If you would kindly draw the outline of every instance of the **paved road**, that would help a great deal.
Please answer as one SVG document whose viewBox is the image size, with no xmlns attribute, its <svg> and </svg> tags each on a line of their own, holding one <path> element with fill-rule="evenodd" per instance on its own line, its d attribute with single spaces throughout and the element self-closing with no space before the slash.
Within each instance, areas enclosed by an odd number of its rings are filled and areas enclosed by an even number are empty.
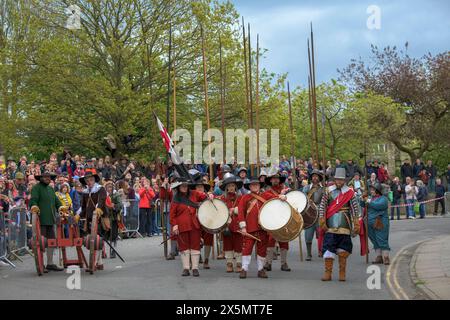
<svg viewBox="0 0 450 320">
<path fill-rule="evenodd" d="M 124 265 L 119 259 L 106 260 L 105 269 L 92 275 L 82 272 L 81 290 L 69 290 L 66 286 L 66 280 L 69 275 L 62 272 L 54 272 L 38 277 L 35 272 L 33 261 L 30 257 L 26 257 L 23 263 L 17 262 L 17 269 L 0 266 L 0 299 L 185 299 L 256 299 L 260 300 L 277 299 L 394 299 L 385 281 L 386 268 L 382 266 L 382 281 L 380 289 L 368 290 L 366 283 L 368 277 L 365 259 L 359 255 L 359 239 L 354 239 L 354 254 L 350 257 L 346 282 L 333 281 L 326 283 L 319 281 L 323 271 L 322 260 L 315 257 L 312 262 L 300 262 L 298 240 L 292 242 L 288 259 L 292 272 L 280 272 L 279 267 L 279 260 L 274 261 L 273 271 L 269 273 L 269 279 L 257 279 L 254 259 L 247 279 L 241 281 L 236 274 L 228 274 L 224 272 L 225 266 L 224 260 L 212 260 L 212 270 L 200 270 L 200 278 L 181 277 L 180 260 L 166 261 L 162 259 L 161 237 L 120 241 L 118 249 L 127 261 Z M 450 218 L 431 217 L 424 220 L 408 220 L 394 221 L 391 225 L 391 234 L 392 258 L 401 248 L 419 241 L 450 234 Z M 398 283 L 408 286 L 409 293 L 413 298 L 415 294 L 407 272 L 397 272 Z M 337 265 L 335 264 L 334 279 L 337 279 Z M 420 300 L 420 294 L 414 297 Z"/>
</svg>

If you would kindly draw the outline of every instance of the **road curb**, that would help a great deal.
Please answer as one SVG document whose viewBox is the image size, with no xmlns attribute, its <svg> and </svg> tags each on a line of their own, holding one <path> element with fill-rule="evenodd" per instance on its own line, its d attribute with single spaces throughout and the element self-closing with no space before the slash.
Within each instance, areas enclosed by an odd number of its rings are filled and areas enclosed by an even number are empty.
<svg viewBox="0 0 450 320">
<path fill-rule="evenodd" d="M 386 272 L 385 278 L 385 282 L 389 290 L 396 300 L 410 300 L 410 298 L 404 289 L 399 285 L 397 277 L 397 272 L 398 266 L 401 261 L 400 260 L 401 257 L 406 255 L 411 249 L 415 247 L 414 252 L 418 249 L 417 248 L 425 242 L 432 240 L 432 238 L 427 239 L 423 240 L 408 245 L 401 248 L 394 257 L 391 262 Z M 411 268 L 411 259 L 409 266 Z M 415 284 L 414 282 L 415 287 L 417 287 Z"/>
<path fill-rule="evenodd" d="M 416 286 L 417 290 L 419 291 L 430 299 L 433 300 L 442 300 L 442 298 L 436 294 L 430 289 L 428 287 L 426 284 L 421 284 L 420 282 L 425 280 L 423 280 L 419 278 L 415 268 L 418 257 L 418 252 L 420 248 L 428 242 L 433 241 L 435 241 L 443 238 L 447 238 L 449 236 L 441 236 L 425 241 L 418 246 L 414 252 L 410 265 L 410 276 Z"/>
</svg>

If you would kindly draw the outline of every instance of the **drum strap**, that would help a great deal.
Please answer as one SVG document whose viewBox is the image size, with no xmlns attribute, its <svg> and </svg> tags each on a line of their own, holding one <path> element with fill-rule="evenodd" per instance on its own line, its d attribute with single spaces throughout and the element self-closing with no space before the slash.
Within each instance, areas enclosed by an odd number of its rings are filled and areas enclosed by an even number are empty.
<svg viewBox="0 0 450 320">
<path fill-rule="evenodd" d="M 266 200 L 260 196 L 253 193 L 250 193 L 250 194 L 254 199 L 253 198 L 251 202 L 250 200 L 250 206 L 247 210 L 247 215 L 250 212 L 257 203 L 259 201 L 260 201 L 265 204 Z"/>
</svg>

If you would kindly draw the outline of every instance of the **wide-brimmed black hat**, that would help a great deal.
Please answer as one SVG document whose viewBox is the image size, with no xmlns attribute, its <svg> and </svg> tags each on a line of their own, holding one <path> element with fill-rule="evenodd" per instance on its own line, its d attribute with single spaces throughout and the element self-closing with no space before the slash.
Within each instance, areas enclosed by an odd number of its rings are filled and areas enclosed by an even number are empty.
<svg viewBox="0 0 450 320">
<path fill-rule="evenodd" d="M 204 179 L 202 179 L 194 181 L 194 183 L 189 183 L 189 188 L 193 190 L 194 189 L 195 189 L 197 185 L 203 185 L 205 189 L 206 192 L 209 192 L 211 188 L 210 184 L 207 183 L 202 180 Z"/>
<path fill-rule="evenodd" d="M 182 177 L 177 174 L 177 175 L 174 176 L 175 180 L 170 186 L 171 189 L 175 189 L 182 185 L 190 185 L 191 181 L 188 179 L 184 177 Z"/>
<path fill-rule="evenodd" d="M 90 177 L 94 177 L 96 182 L 98 183 L 100 181 L 100 177 L 96 174 L 95 174 L 90 171 L 86 172 L 84 176 L 79 179 L 80 182 L 84 185 L 86 185 L 86 181 L 85 179 Z"/>
<path fill-rule="evenodd" d="M 280 184 L 283 184 L 286 180 L 286 176 L 282 175 L 278 173 L 277 174 L 270 176 L 266 177 L 265 180 L 265 184 L 270 186 L 272 185 L 271 183 L 271 179 L 274 178 L 279 178 L 280 180 Z"/>
<path fill-rule="evenodd" d="M 47 176 L 51 178 L 51 180 L 55 180 L 57 176 L 55 173 L 47 171 L 43 172 L 45 173 L 41 173 L 41 175 L 35 175 L 35 179 L 39 181 L 41 177 L 43 177 Z"/>
<path fill-rule="evenodd" d="M 252 177 L 254 178 L 246 179 L 244 182 L 244 188 L 245 188 L 249 190 L 250 190 L 250 185 L 254 183 L 259 183 L 259 184 L 261 188 L 264 187 L 264 182 L 260 182 L 258 178 Z"/>
<path fill-rule="evenodd" d="M 317 175 L 319 178 L 321 182 L 323 179 L 323 172 L 319 170 L 315 169 L 313 169 L 309 177 L 311 179 L 313 175 Z"/>
<path fill-rule="evenodd" d="M 237 188 L 237 189 L 241 189 L 243 185 L 243 184 L 242 180 L 230 173 L 226 173 L 228 174 L 225 174 L 224 178 L 221 182 L 220 185 L 220 189 L 223 191 L 225 191 L 227 185 L 232 183 L 236 184 Z"/>
</svg>

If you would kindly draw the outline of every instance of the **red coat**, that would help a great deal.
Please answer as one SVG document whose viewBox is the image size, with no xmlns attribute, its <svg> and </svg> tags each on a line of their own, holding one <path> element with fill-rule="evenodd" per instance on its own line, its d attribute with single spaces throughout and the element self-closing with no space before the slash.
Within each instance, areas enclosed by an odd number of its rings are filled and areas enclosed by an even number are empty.
<svg viewBox="0 0 450 320">
<path fill-rule="evenodd" d="M 239 202 L 238 207 L 238 223 L 245 222 L 246 224 L 246 229 L 248 233 L 254 232 L 262 230 L 259 224 L 259 212 L 264 203 L 257 199 L 256 202 L 251 208 L 250 212 L 247 212 L 255 198 L 253 198 L 251 194 L 247 194 L 242 196 Z M 261 197 L 266 200 L 268 200 L 264 194 L 257 194 Z"/>
<path fill-rule="evenodd" d="M 159 197 L 161 201 L 166 200 L 170 202 L 172 201 L 173 195 L 173 191 L 171 189 L 167 190 L 164 187 L 160 187 L 160 192 Z"/>
<path fill-rule="evenodd" d="M 222 195 L 217 198 L 223 201 L 224 201 L 229 209 L 237 207 L 242 197 L 240 196 L 236 197 L 236 196 L 235 192 L 234 194 L 228 193 L 228 195 L 225 199 L 225 195 Z M 238 215 L 232 212 L 231 216 L 232 220 L 228 227 L 231 232 L 236 232 L 240 229 L 239 226 Z"/>
<path fill-rule="evenodd" d="M 276 187 L 272 186 L 263 193 L 263 197 L 266 199 L 269 199 L 278 198 L 281 193 L 285 188 L 283 185 L 280 185 Z"/>
<path fill-rule="evenodd" d="M 176 203 L 172 201 L 170 208 L 170 225 L 173 226 L 178 225 L 179 232 L 185 232 L 193 230 L 200 230 L 200 224 L 198 220 L 197 213 L 197 209 L 186 205 L 181 203 Z M 189 198 L 192 202 L 197 203 L 201 202 L 207 198 L 207 194 L 195 190 L 191 190 Z"/>
<path fill-rule="evenodd" d="M 151 208 L 151 204 L 152 200 L 155 196 L 155 194 L 154 190 L 150 187 L 151 188 L 140 188 L 138 193 L 139 193 L 140 198 L 139 203 L 139 208 Z"/>
</svg>

